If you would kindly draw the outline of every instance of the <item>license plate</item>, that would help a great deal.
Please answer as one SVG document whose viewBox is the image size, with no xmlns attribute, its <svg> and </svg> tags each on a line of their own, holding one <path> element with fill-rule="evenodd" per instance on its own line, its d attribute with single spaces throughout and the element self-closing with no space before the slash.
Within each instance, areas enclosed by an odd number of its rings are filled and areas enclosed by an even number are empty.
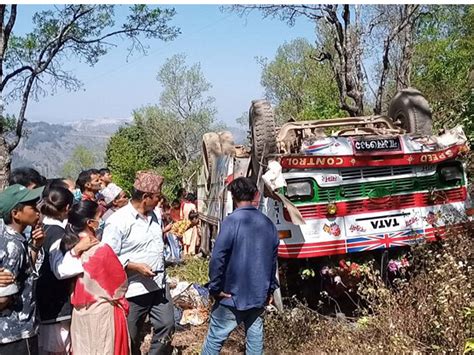
<svg viewBox="0 0 474 355">
<path fill-rule="evenodd" d="M 353 143 L 354 147 L 356 153 L 385 152 L 397 152 L 401 151 L 401 145 L 399 137 L 394 137 L 392 138 L 362 138 L 355 139 Z"/>
</svg>

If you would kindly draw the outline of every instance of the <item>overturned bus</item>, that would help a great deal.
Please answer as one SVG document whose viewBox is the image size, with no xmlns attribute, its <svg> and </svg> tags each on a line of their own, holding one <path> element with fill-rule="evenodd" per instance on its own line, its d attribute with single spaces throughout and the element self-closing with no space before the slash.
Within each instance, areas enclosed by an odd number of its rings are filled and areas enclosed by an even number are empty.
<svg viewBox="0 0 474 355">
<path fill-rule="evenodd" d="M 280 275 L 284 293 L 289 294 L 303 292 L 307 296 L 327 289 L 333 291 L 333 298 L 349 291 L 351 280 L 344 282 L 344 272 L 353 280 L 361 259 L 374 259 L 384 269 L 391 259 L 401 258 L 400 253 L 416 243 L 433 241 L 444 236 L 448 227 L 456 228 L 466 222 L 474 212 L 467 196 L 466 158 L 470 146 L 461 127 L 455 127 L 436 135 L 432 133 L 431 110 L 425 98 L 415 89 L 405 89 L 393 97 L 387 116 L 350 117 L 325 120 L 295 121 L 276 126 L 270 104 L 263 100 L 253 101 L 250 110 L 250 147 L 234 146 L 230 132 L 208 133 L 203 138 L 203 165 L 198 183 L 198 208 L 201 218 L 205 248 L 209 250 L 218 231 L 220 221 L 233 210 L 232 198 L 225 188 L 230 181 L 239 176 L 254 176 L 262 192 L 261 209 L 277 226 L 280 239 L 279 253 Z M 324 280 L 339 287 L 325 287 Z M 312 286 L 301 292 L 302 283 Z"/>
</svg>

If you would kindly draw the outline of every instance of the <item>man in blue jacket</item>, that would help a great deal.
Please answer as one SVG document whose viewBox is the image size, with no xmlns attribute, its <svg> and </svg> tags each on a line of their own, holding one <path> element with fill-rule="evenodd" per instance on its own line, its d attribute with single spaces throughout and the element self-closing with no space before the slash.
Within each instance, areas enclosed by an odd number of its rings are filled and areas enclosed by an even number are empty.
<svg viewBox="0 0 474 355">
<path fill-rule="evenodd" d="M 231 193 L 237 208 L 222 222 L 221 228 L 215 244 L 210 263 L 210 279 L 209 290 L 216 300 L 211 315 L 209 330 L 202 351 L 202 355 L 218 354 L 228 336 L 240 323 L 244 324 L 246 332 L 246 354 L 263 354 L 263 323 L 262 316 L 265 306 L 271 302 L 273 291 L 279 287 L 276 277 L 277 267 L 277 250 L 279 242 L 276 228 L 270 219 L 254 207 L 259 195 L 255 183 L 249 178 L 239 177 L 229 184 L 228 188 Z"/>
</svg>

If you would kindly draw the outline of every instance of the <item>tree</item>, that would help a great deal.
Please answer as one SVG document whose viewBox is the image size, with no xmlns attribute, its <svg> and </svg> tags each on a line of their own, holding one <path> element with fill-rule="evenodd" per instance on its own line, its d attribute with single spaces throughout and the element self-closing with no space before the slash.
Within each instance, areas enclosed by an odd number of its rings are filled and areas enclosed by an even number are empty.
<svg viewBox="0 0 474 355">
<path fill-rule="evenodd" d="M 106 164 L 110 168 L 113 175 L 114 182 L 125 190 L 131 192 L 137 171 L 144 170 L 155 170 L 165 178 L 162 192 L 170 199 L 174 198 L 176 192 L 181 185 L 181 178 L 178 174 L 178 170 L 175 162 L 168 159 L 154 155 L 149 145 L 146 140 L 146 136 L 140 127 L 134 124 L 120 128 L 110 139 L 107 146 L 106 155 Z"/>
<path fill-rule="evenodd" d="M 62 170 L 63 172 L 63 176 L 74 180 L 77 178 L 80 172 L 89 169 L 94 168 L 97 162 L 97 160 L 93 153 L 85 147 L 79 144 L 74 150 L 71 157 L 64 165 Z"/>
<path fill-rule="evenodd" d="M 385 30 L 385 39 L 382 47 L 374 52 L 378 54 L 382 52 L 382 66 L 378 89 L 373 90 L 374 97 L 384 98 L 386 75 L 390 68 L 391 51 L 395 41 L 405 40 L 407 50 L 402 52 L 405 56 L 410 56 L 410 36 L 401 36 L 403 31 L 413 30 L 417 16 L 418 6 L 402 5 L 395 7 L 384 7 L 394 9 L 399 16 L 394 18 L 389 15 L 380 17 L 380 12 L 374 15 L 373 7 L 356 5 L 242 5 L 232 6 L 232 10 L 244 15 L 255 9 L 261 11 L 264 17 L 277 18 L 292 26 L 298 17 L 304 17 L 315 23 L 317 34 L 316 42 L 318 47 L 318 53 L 314 55 L 314 59 L 321 62 L 329 62 L 339 93 L 339 107 L 351 116 L 359 116 L 364 114 L 364 108 L 367 103 L 366 96 L 367 82 L 372 80 L 367 78 L 368 74 L 365 65 L 366 45 L 372 34 L 373 29 L 383 26 Z M 374 113 L 378 114 L 382 105 L 377 103 Z M 380 20 L 383 18 L 391 18 L 391 22 Z"/>
<path fill-rule="evenodd" d="M 63 67 L 68 58 L 74 57 L 92 66 L 114 46 L 112 39 L 117 38 L 130 40 L 129 52 L 140 51 L 146 54 L 146 48 L 142 42 L 142 38 L 156 38 L 166 41 L 174 39 L 180 30 L 168 24 L 175 14 L 174 9 L 150 8 L 144 5 L 133 5 L 125 22 L 120 25 L 114 23 L 114 5 L 72 5 L 56 6 L 52 9 L 36 13 L 33 18 L 33 31 L 21 36 L 13 32 L 18 9 L 17 5 L 0 5 L 0 115 L 4 116 L 2 100 L 20 100 L 21 105 L 16 117 L 13 139 L 8 142 L 5 136 L 6 131 L 4 126 L 0 125 L 0 188 L 4 186 L 10 170 L 11 154 L 21 139 L 29 100 L 48 93 L 53 93 L 60 87 L 70 90 L 77 90 L 82 83 L 70 72 Z"/>
<path fill-rule="evenodd" d="M 186 63 L 186 55 L 180 54 L 168 59 L 160 70 L 157 77 L 163 88 L 158 105 L 145 107 L 134 112 L 134 119 L 137 126 L 144 132 L 147 143 L 154 155 L 161 158 L 162 167 L 173 161 L 176 170 L 181 179 L 181 185 L 190 188 L 199 168 L 198 158 L 201 148 L 201 141 L 203 134 L 211 130 L 216 112 L 214 105 L 215 98 L 205 95 L 212 86 L 204 77 L 199 64 L 195 64 L 189 67 Z"/>
<path fill-rule="evenodd" d="M 429 97 L 435 116 L 434 124 L 438 127 L 463 123 L 467 130 L 467 134 L 474 138 L 474 126 L 473 122 L 474 114 L 472 103 L 473 91 L 472 75 L 474 68 L 474 61 L 473 57 L 474 49 L 474 7 L 466 5 L 467 6 L 430 6 L 430 12 L 423 19 L 418 28 L 415 50 L 413 61 L 412 82 Z"/>
<path fill-rule="evenodd" d="M 377 84 L 376 92 L 374 92 L 375 100 L 373 112 L 376 114 L 382 114 L 384 106 L 383 104 L 388 102 L 395 92 L 411 86 L 411 79 L 412 61 L 414 46 L 414 33 L 420 17 L 419 5 L 407 4 L 398 6 L 376 5 L 371 7 L 372 11 L 369 33 L 375 44 L 383 43 L 381 54 L 381 59 L 379 67 L 378 65 L 379 72 L 375 77 Z"/>
<path fill-rule="evenodd" d="M 243 111 L 240 116 L 235 119 L 235 123 L 241 128 L 245 129 L 246 131 L 249 127 L 249 112 L 247 111 Z"/>
<path fill-rule="evenodd" d="M 113 175 L 114 182 L 125 190 L 130 192 L 134 182 L 137 171 L 151 169 L 153 166 L 153 158 L 148 145 L 144 139 L 144 135 L 140 128 L 135 125 L 129 125 L 131 126 L 121 127 L 109 140 L 106 151 L 106 165 L 110 168 Z"/>
<path fill-rule="evenodd" d="M 261 84 L 265 89 L 265 95 L 275 106 L 275 112 L 278 121 L 283 122 L 291 118 L 296 120 L 313 119 L 325 119 L 345 114 L 339 108 L 339 103 L 337 99 L 338 90 L 330 68 L 327 64 L 315 61 L 313 57 L 316 49 L 307 40 L 300 38 L 284 44 L 278 48 L 275 58 L 270 62 L 266 59 L 260 59 L 262 70 Z M 247 115 L 247 127 L 248 125 L 248 113 Z"/>
</svg>

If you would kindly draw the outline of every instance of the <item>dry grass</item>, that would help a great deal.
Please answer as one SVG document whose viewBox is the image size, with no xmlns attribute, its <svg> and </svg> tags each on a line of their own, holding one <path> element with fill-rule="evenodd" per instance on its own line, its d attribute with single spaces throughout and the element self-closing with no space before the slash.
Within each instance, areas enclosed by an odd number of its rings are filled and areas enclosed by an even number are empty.
<svg viewBox="0 0 474 355">
<path fill-rule="evenodd" d="M 375 272 L 368 275 L 358 289 L 367 306 L 358 319 L 337 319 L 323 316 L 295 301 L 293 305 L 280 313 L 266 313 L 265 318 L 265 346 L 267 354 L 361 354 L 374 353 L 378 354 L 407 353 L 463 353 L 467 341 L 474 336 L 474 312 L 473 289 L 474 271 L 472 263 L 473 257 L 473 228 L 462 233 L 453 233 L 442 241 L 419 246 L 413 249 L 412 262 L 414 268 L 409 271 L 407 279 L 397 284 L 395 288 L 387 288 Z M 187 354 L 199 354 L 207 331 L 207 324 L 175 333 L 173 344 L 178 353 Z M 244 331 L 238 327 L 226 343 L 222 353 L 227 354 L 239 354 L 244 352 Z M 180 275 L 191 275 L 195 280 L 197 275 L 204 275 L 201 261 L 190 261 L 191 271 L 179 270 Z"/>
<path fill-rule="evenodd" d="M 266 345 L 269 353 L 344 353 L 349 354 L 386 353 L 462 353 L 468 339 L 473 337 L 474 325 L 472 317 L 474 306 L 472 296 L 474 275 L 472 263 L 473 252 L 472 229 L 463 233 L 454 233 L 442 242 L 420 246 L 414 249 L 413 256 L 415 268 L 411 271 L 409 279 L 399 284 L 396 289 L 389 289 L 376 277 L 369 277 L 361 286 L 360 291 L 367 303 L 366 315 L 355 321 L 340 321 L 319 315 L 302 305 L 279 314 L 274 314 L 266 318 Z"/>
<path fill-rule="evenodd" d="M 182 281 L 186 281 L 192 283 L 197 283 L 203 285 L 208 282 L 208 272 L 209 260 L 204 258 L 186 257 L 183 264 L 167 268 L 167 272 L 170 277 L 175 277 Z"/>
</svg>

